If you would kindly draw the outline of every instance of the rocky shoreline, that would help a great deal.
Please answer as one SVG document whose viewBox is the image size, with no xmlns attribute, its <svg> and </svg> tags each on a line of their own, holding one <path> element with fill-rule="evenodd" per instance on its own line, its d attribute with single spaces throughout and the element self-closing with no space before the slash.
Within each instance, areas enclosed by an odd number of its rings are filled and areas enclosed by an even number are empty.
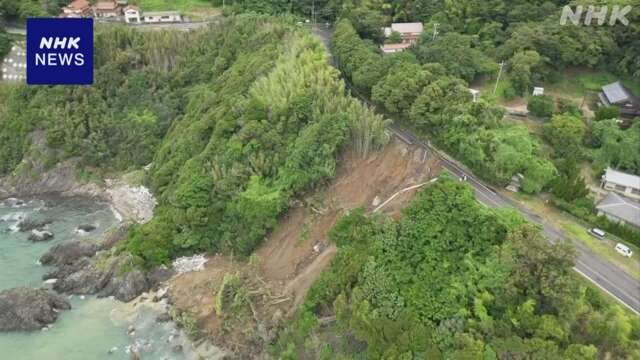
<svg viewBox="0 0 640 360">
<path fill-rule="evenodd" d="M 117 254 L 113 250 L 116 244 L 125 237 L 131 224 L 148 222 L 152 217 L 156 202 L 152 194 L 143 186 L 132 186 L 119 179 L 107 179 L 103 184 L 79 182 L 76 178 L 76 162 L 72 159 L 60 163 L 48 170 L 37 161 L 25 158 L 21 164 L 31 169 L 31 174 L 12 175 L 0 180 L 0 201 L 18 208 L 23 202 L 20 198 L 43 196 L 51 194 L 64 197 L 83 196 L 108 203 L 120 223 L 118 227 L 108 232 L 99 243 L 77 240 L 51 247 L 40 259 L 41 264 L 55 267 L 43 279 L 56 293 L 71 295 L 96 295 L 100 297 L 113 297 L 124 302 L 130 301 L 172 275 L 168 267 L 145 272 L 130 266 L 132 260 L 127 254 Z M 25 323 L 24 327 L 9 325 L 0 327 L 0 331 L 22 331 L 37 330 L 57 319 L 57 311 L 70 309 L 70 305 L 59 295 L 45 289 L 11 289 L 0 292 L 0 317 L 5 315 L 16 321 Z M 55 235 L 46 229 L 51 220 L 36 220 L 22 219 L 17 226 L 19 231 L 29 232 L 29 240 L 36 242 L 50 240 Z M 91 225 L 79 224 L 76 231 L 85 233 L 95 229 Z M 35 146 L 42 147 L 38 142 L 41 137 L 36 133 L 33 137 Z M 43 320 L 38 322 L 30 319 Z"/>
<path fill-rule="evenodd" d="M 0 292 L 0 332 L 17 331 L 33 331 L 42 329 L 56 321 L 58 316 L 59 311 L 72 309 L 70 303 L 62 296 L 44 289 L 15 288 Z"/>
</svg>

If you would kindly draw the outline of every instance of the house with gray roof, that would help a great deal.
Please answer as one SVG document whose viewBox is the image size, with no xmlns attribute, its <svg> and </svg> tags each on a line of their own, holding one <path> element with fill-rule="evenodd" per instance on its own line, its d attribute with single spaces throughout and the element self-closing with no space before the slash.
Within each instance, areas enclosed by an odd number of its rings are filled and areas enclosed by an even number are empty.
<svg viewBox="0 0 640 360">
<path fill-rule="evenodd" d="M 602 106 L 615 106 L 619 108 L 622 115 L 636 116 L 640 114 L 640 100 L 635 97 L 620 81 L 616 81 L 616 82 L 603 86 L 602 91 L 598 94 L 599 100 L 599 104 Z"/>
<path fill-rule="evenodd" d="M 605 216 L 610 220 L 638 229 L 640 229 L 640 203 L 631 199 L 619 195 L 614 192 L 610 192 L 596 207 L 599 215 Z"/>
<path fill-rule="evenodd" d="M 601 187 L 607 190 L 616 192 L 627 197 L 640 200 L 640 177 L 638 176 L 619 171 L 607 167 L 606 173 L 602 177 Z"/>
</svg>

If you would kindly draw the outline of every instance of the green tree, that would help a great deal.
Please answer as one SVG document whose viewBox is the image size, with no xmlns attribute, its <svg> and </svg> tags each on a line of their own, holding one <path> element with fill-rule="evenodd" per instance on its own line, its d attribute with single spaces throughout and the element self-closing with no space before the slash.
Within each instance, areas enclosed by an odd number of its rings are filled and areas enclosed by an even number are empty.
<svg viewBox="0 0 640 360">
<path fill-rule="evenodd" d="M 555 107 L 555 103 L 552 97 L 545 95 L 539 95 L 530 97 L 528 103 L 527 108 L 532 115 L 543 118 L 549 118 L 554 113 Z"/>
<path fill-rule="evenodd" d="M 586 131 L 586 126 L 580 117 L 565 114 L 561 115 L 554 115 L 548 123 L 544 125 L 544 137 L 553 147 L 555 152 L 555 156 L 563 158 L 570 156 L 580 159 L 582 156 L 582 146 Z"/>
<path fill-rule="evenodd" d="M 616 106 L 601 106 L 596 110 L 595 115 L 595 120 L 598 121 L 611 119 L 615 119 L 619 118 L 620 114 L 620 109 Z"/>
<path fill-rule="evenodd" d="M 515 53 L 509 62 L 509 70 L 511 83 L 516 91 L 519 95 L 525 95 L 529 93 L 534 83 L 542 80 L 542 75 L 540 72 L 544 64 L 543 58 L 534 50 L 527 50 Z"/>
</svg>

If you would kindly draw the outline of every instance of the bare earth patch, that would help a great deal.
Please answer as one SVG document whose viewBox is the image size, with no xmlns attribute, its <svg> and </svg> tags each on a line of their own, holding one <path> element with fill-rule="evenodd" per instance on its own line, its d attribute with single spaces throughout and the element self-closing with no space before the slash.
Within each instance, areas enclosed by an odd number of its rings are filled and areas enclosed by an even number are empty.
<svg viewBox="0 0 640 360">
<path fill-rule="evenodd" d="M 344 213 L 358 207 L 363 207 L 370 211 L 382 204 L 395 193 L 410 186 L 423 183 L 436 176 L 440 170 L 439 163 L 421 149 L 409 146 L 395 139 L 385 149 L 364 159 L 349 151 L 343 155 L 335 179 L 324 188 L 312 193 L 294 205 L 281 218 L 278 225 L 248 261 L 217 255 L 210 258 L 203 271 L 187 273 L 177 276 L 170 281 L 170 296 L 178 312 L 185 312 L 196 318 L 198 326 L 204 336 L 210 337 L 217 346 L 224 347 L 243 358 L 256 358 L 264 351 L 265 345 L 275 340 L 276 329 L 285 317 L 292 315 L 302 302 L 307 291 L 325 268 L 330 264 L 338 249 L 327 240 L 327 233 Z M 218 315 L 215 309 L 216 296 L 226 274 L 239 276 L 241 285 L 229 309 Z M 392 216 L 398 216 L 400 211 L 416 193 L 417 189 L 401 193 L 379 210 Z"/>
</svg>

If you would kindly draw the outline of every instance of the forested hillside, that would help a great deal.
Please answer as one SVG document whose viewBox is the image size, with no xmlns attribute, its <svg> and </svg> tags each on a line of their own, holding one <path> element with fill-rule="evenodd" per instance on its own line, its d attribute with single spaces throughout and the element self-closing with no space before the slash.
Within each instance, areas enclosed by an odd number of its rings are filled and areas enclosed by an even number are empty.
<svg viewBox="0 0 640 360">
<path fill-rule="evenodd" d="M 339 66 L 361 92 L 370 93 L 373 101 L 388 111 L 409 119 L 411 124 L 419 130 L 431 135 L 438 144 L 470 167 L 475 173 L 496 183 L 505 185 L 517 172 L 524 175 L 523 191 L 533 193 L 538 192 L 546 186 L 555 175 L 555 167 L 541 154 L 539 142 L 530 135 L 524 126 L 516 126 L 503 120 L 503 110 L 493 104 L 482 101 L 473 104 L 466 81 L 456 76 L 461 74 L 442 64 L 459 64 L 453 59 L 449 62 L 421 62 L 412 53 L 405 53 L 382 56 L 373 45 L 360 38 L 348 20 L 342 20 L 336 26 L 332 47 Z M 478 58 L 470 57 L 458 57 L 464 61 Z M 441 49 L 438 53 L 446 54 L 449 50 Z M 470 69 L 462 64 L 461 68 Z"/>
<path fill-rule="evenodd" d="M 317 19 L 321 21 L 347 19 L 352 22 L 360 36 L 379 42 L 383 40 L 382 28 L 392 22 L 424 22 L 426 30 L 418 52 L 428 57 L 449 58 L 451 65 L 465 72 L 490 70 L 483 59 L 505 60 L 514 63 L 513 72 L 517 74 L 517 87 L 528 84 L 537 79 L 557 77 L 559 70 L 572 65 L 584 65 L 592 67 L 603 67 L 626 76 L 640 77 L 640 10 L 637 0 L 612 0 L 593 2 L 562 0 L 537 1 L 529 0 L 469 0 L 447 1 L 415 0 L 363 0 L 347 1 L 325 0 L 307 0 L 292 2 L 273 0 L 238 0 L 225 2 L 232 12 L 253 11 L 273 13 L 293 12 L 311 19 L 313 7 Z M 587 5 L 632 6 L 633 10 L 625 16 L 629 21 L 629 26 L 562 26 L 559 21 L 563 5 Z M 432 30 L 435 23 L 443 37 L 431 45 Z M 457 64 L 467 64 L 473 66 L 463 68 Z M 221 0 L 213 0 L 221 5 Z"/>
<path fill-rule="evenodd" d="M 283 333 L 273 350 L 276 355 L 285 359 L 311 358 L 468 359 L 634 359 L 640 357 L 640 320 L 605 300 L 598 291 L 584 286 L 573 273 L 573 251 L 566 245 L 551 245 L 539 230 L 513 213 L 486 209 L 476 201 L 472 189 L 467 185 L 445 176 L 421 191 L 397 221 L 385 217 L 364 215 L 363 211 L 355 211 L 341 219 L 329 235 L 340 251 L 330 267 L 313 286 L 295 320 Z"/>
<path fill-rule="evenodd" d="M 225 252 L 246 255 L 258 244 L 294 196 L 310 189 L 333 176 L 339 152 L 350 144 L 362 155 L 386 142 L 385 124 L 382 119 L 346 95 L 337 71 L 328 64 L 326 51 L 319 41 L 287 20 L 255 15 L 242 15 L 227 20 L 219 26 L 192 33 L 172 32 L 142 32 L 120 27 L 100 28 L 96 35 L 95 84 L 90 87 L 48 87 L 4 86 L 0 98 L 0 174 L 25 171 L 18 165 L 29 146 L 29 134 L 36 129 L 44 130 L 50 147 L 61 150 L 57 158 L 43 159 L 49 166 L 69 157 L 79 158 L 81 168 L 99 175 L 140 168 L 153 163 L 145 179 L 159 199 L 155 220 L 134 230 L 120 250 L 132 252 L 142 265 L 153 265 L 166 262 L 175 256 L 198 251 Z"/>
</svg>

